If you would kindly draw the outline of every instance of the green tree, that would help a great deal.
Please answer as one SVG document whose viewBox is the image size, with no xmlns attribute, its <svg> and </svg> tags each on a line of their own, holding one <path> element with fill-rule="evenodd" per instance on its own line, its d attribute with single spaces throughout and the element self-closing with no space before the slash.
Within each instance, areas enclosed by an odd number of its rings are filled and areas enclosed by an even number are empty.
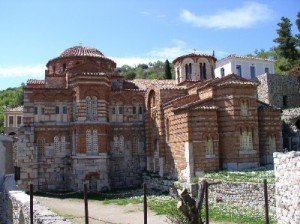
<svg viewBox="0 0 300 224">
<path fill-rule="evenodd" d="M 298 12 L 296 21 L 296 25 L 298 29 L 299 33 L 300 31 L 300 12 Z M 298 34 L 296 36 L 297 44 L 298 48 L 300 45 L 300 34 Z"/>
<path fill-rule="evenodd" d="M 278 37 L 273 41 L 277 43 L 278 43 L 277 49 L 280 56 L 290 60 L 293 61 L 297 59 L 297 52 L 298 54 L 296 47 L 296 38 L 292 35 L 291 31 L 291 27 L 292 25 L 289 19 L 285 17 L 282 17 L 280 22 L 278 23 L 278 27 L 277 31 Z"/>
<path fill-rule="evenodd" d="M 165 79 L 172 79 L 171 67 L 169 61 L 167 60 L 165 61 L 164 70 L 164 75 Z"/>
</svg>

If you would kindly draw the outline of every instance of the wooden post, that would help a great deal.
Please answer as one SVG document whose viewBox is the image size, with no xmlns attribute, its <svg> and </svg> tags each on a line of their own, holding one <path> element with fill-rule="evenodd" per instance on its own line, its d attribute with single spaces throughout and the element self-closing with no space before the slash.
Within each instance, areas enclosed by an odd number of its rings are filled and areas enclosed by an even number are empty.
<svg viewBox="0 0 300 224">
<path fill-rule="evenodd" d="M 205 220 L 206 224 L 209 224 L 209 213 L 208 198 L 208 183 L 209 182 L 205 181 L 205 218 L 206 216 Z"/>
<path fill-rule="evenodd" d="M 85 182 L 84 187 L 84 196 L 85 210 L 85 224 L 88 224 L 89 223 L 88 208 L 88 197 L 87 192 L 88 194 L 87 189 L 87 185 Z"/>
<path fill-rule="evenodd" d="M 30 184 L 30 224 L 33 224 L 33 184 Z"/>
<path fill-rule="evenodd" d="M 268 180 L 264 179 L 264 191 L 265 207 L 265 223 L 268 224 L 269 224 L 269 211 L 268 198 L 267 185 L 267 181 Z"/>
<path fill-rule="evenodd" d="M 144 224 L 147 224 L 147 186 L 145 182 L 143 183 L 144 197 Z"/>
</svg>

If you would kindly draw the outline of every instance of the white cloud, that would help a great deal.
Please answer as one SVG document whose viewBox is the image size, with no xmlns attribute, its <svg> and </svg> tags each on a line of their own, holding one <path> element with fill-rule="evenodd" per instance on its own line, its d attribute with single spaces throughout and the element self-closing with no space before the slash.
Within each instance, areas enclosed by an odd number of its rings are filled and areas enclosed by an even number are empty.
<svg viewBox="0 0 300 224">
<path fill-rule="evenodd" d="M 151 15 L 151 13 L 147 11 L 141 11 L 140 14 L 148 16 L 149 15 Z"/>
<path fill-rule="evenodd" d="M 38 78 L 43 78 L 44 76 L 44 72 L 46 68 L 45 65 L 36 65 L 32 66 L 16 66 L 4 67 L 0 67 L 0 77 L 19 77 Z"/>
<path fill-rule="evenodd" d="M 272 11 L 267 5 L 255 2 L 245 2 L 241 7 L 229 10 L 220 10 L 214 14 L 210 15 L 197 15 L 190 11 L 185 9 L 181 11 L 180 17 L 183 21 L 194 25 L 199 27 L 216 28 L 220 29 L 233 28 L 243 28 L 250 27 L 259 22 L 262 22 L 270 18 L 272 14 Z"/>
</svg>

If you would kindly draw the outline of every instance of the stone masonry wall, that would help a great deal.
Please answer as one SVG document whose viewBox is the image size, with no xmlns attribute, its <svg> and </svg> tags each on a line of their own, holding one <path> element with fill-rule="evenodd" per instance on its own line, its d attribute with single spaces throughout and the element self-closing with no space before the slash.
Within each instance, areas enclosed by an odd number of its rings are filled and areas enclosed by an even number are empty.
<svg viewBox="0 0 300 224">
<path fill-rule="evenodd" d="M 5 178 L 4 187 L 4 191 L 3 191 L 0 203 L 2 206 L 2 212 L 0 209 L 0 222 L 8 224 L 30 224 L 30 199 L 29 195 L 25 194 L 25 192 L 17 190 L 14 180 L 14 175 L 7 175 Z M 58 216 L 46 207 L 34 200 L 34 224 L 70 224 L 72 223 Z"/>
<path fill-rule="evenodd" d="M 293 151 L 286 153 L 274 153 L 275 174 L 275 178 L 276 182 L 275 184 L 276 212 L 277 218 L 279 224 L 293 224 L 300 223 L 300 152 Z"/>
<path fill-rule="evenodd" d="M 281 119 L 282 121 L 282 130 L 283 144 L 283 148 L 287 148 L 291 151 L 300 151 L 300 131 L 299 127 L 297 127 L 296 123 L 300 125 L 300 106 L 299 108 L 295 108 L 287 109 L 283 110 Z"/>
</svg>

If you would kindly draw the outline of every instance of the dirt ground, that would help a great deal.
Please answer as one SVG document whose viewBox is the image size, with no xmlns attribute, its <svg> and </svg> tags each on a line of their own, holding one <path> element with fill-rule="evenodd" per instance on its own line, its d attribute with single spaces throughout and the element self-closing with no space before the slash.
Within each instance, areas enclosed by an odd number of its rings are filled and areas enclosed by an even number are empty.
<svg viewBox="0 0 300 224">
<path fill-rule="evenodd" d="M 92 224 L 139 224 L 143 223 L 143 204 L 130 204 L 123 206 L 108 204 L 110 205 L 104 205 L 103 202 L 90 200 L 89 203 L 89 223 Z M 75 199 L 62 199 L 42 197 L 35 197 L 35 199 L 55 212 L 59 215 L 66 218 L 75 224 L 80 224 L 84 223 L 84 204 L 83 200 Z M 152 211 L 148 209 L 148 224 L 164 224 L 171 223 L 167 221 L 166 216 L 161 215 L 157 215 Z"/>
</svg>

